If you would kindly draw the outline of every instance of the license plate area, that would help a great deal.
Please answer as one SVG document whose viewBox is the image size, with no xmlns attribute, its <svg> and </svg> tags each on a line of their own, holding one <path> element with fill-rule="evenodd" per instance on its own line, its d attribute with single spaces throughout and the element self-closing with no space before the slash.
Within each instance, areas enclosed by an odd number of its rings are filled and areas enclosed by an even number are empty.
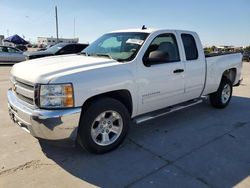
<svg viewBox="0 0 250 188">
<path fill-rule="evenodd" d="M 9 115 L 13 122 L 17 124 L 18 125 L 27 132 L 30 133 L 28 126 L 29 125 L 24 124 L 20 118 L 19 119 L 17 113 L 19 112 L 11 106 L 9 106 Z"/>
</svg>

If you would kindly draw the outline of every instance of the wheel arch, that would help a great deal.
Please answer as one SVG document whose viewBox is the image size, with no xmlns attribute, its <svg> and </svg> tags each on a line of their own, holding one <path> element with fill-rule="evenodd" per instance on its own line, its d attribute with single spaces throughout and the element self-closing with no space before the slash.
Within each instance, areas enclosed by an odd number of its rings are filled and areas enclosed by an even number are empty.
<svg viewBox="0 0 250 188">
<path fill-rule="evenodd" d="M 132 96 L 129 90 L 123 89 L 121 90 L 116 90 L 103 93 L 92 96 L 85 101 L 82 106 L 82 110 L 84 111 L 84 109 L 88 107 L 93 101 L 103 97 L 107 97 L 115 99 L 121 102 L 127 109 L 131 117 L 133 113 L 133 105 Z"/>
<path fill-rule="evenodd" d="M 223 72 L 221 80 L 224 78 L 222 77 L 226 78 L 231 81 L 231 82 L 233 85 L 236 79 L 237 71 L 237 69 L 235 68 L 232 68 L 228 69 Z"/>
</svg>

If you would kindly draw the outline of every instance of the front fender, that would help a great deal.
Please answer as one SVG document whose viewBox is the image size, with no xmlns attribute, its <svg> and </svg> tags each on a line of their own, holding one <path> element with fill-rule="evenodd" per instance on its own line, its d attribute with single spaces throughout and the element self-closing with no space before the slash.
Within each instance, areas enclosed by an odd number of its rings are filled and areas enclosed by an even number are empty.
<svg viewBox="0 0 250 188">
<path fill-rule="evenodd" d="M 94 69 L 87 71 L 76 73 L 72 75 L 68 75 L 53 81 L 58 83 L 69 82 L 73 83 L 74 90 L 75 106 L 78 107 L 82 106 L 86 100 L 94 96 L 113 91 L 120 90 L 128 90 L 131 95 L 133 107 L 133 113 L 137 112 L 136 95 L 135 70 L 133 63 L 126 63 L 115 66 L 107 67 L 98 69 Z"/>
</svg>

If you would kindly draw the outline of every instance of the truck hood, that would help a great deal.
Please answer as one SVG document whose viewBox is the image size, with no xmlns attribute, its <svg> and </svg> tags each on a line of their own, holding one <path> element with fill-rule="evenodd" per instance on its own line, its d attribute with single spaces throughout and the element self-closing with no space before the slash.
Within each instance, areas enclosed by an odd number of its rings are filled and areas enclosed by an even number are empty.
<svg viewBox="0 0 250 188">
<path fill-rule="evenodd" d="M 11 75 L 22 80 L 32 83 L 48 83 L 52 80 L 56 78 L 76 73 L 80 72 L 89 71 L 95 69 L 103 68 L 105 67 L 117 65 L 122 63 L 117 62 L 117 61 L 101 57 L 87 57 L 83 55 L 64 55 L 62 56 L 56 56 L 41 58 L 22 62 L 14 65 L 11 71 Z"/>
</svg>

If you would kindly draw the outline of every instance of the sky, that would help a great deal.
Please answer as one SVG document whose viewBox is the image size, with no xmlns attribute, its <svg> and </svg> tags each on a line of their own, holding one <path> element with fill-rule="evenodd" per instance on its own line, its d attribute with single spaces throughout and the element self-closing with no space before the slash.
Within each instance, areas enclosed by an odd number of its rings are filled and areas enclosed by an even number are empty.
<svg viewBox="0 0 250 188">
<path fill-rule="evenodd" d="M 121 29 L 136 28 L 141 28 L 143 24 L 150 28 L 179 29 L 196 31 L 199 35 L 204 46 L 219 45 L 223 45 L 246 46 L 250 45 L 250 0 L 150 0 L 92 0 L 0 0 L 0 33 L 6 36 L 16 34 L 24 36 L 26 40 L 30 40 L 36 43 L 38 35 L 47 37 L 56 36 L 55 21 L 55 4 L 58 8 L 59 30 L 59 37 L 70 38 L 79 37 L 80 42 L 91 42 L 103 34 L 110 31 Z"/>
</svg>

